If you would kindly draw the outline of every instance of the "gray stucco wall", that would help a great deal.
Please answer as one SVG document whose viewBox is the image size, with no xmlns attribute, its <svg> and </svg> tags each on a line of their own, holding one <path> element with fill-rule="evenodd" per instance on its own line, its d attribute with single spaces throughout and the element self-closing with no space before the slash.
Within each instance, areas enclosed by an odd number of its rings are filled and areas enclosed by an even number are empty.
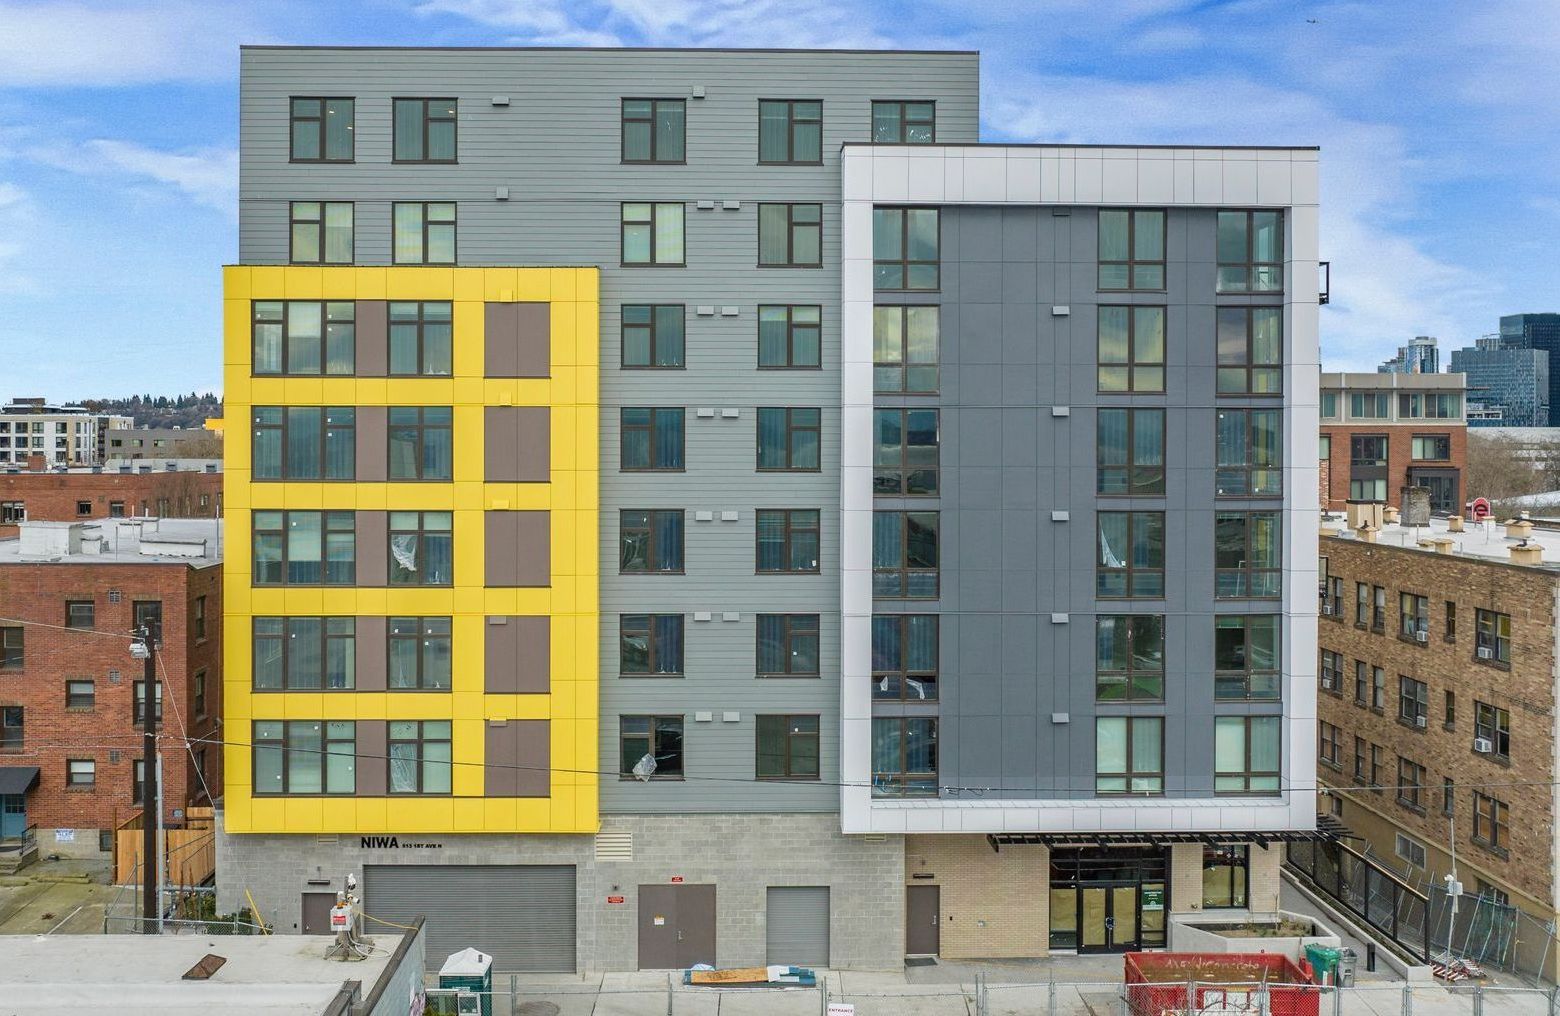
<svg viewBox="0 0 1560 1016">
<path fill-rule="evenodd" d="M 940 783 L 988 789 L 986 798 L 1094 797 L 1095 715 L 1164 715 L 1166 796 L 1211 795 L 1215 715 L 1280 714 L 1281 705 L 1213 702 L 1213 614 L 1279 613 L 1280 601 L 1214 600 L 1214 511 L 1280 509 L 1283 501 L 1214 498 L 1216 408 L 1280 405 L 1277 399 L 1215 397 L 1215 305 L 1281 304 L 1282 297 L 1215 297 L 1215 209 L 1170 209 L 1167 224 L 1167 293 L 1099 293 L 1096 287 L 1097 210 L 1090 207 L 945 207 L 942 214 L 942 290 L 934 299 L 942 308 L 941 469 L 941 625 Z M 1095 705 L 1095 621 L 1088 605 L 1101 614 L 1166 614 L 1166 692 L 1164 704 Z M 1166 406 L 1167 492 L 1163 498 L 1096 497 L 1096 408 L 1100 406 Z M 1097 395 L 1096 308 L 1102 304 L 1167 305 L 1167 389 L 1164 395 Z M 1162 600 L 1095 600 L 1096 510 L 1166 511 L 1166 597 Z M 878 610 L 923 610 L 925 603 L 884 604 Z M 900 501 L 905 508 L 927 507 L 925 499 Z M 1052 612 L 1067 613 L 1067 623 L 1053 623 Z M 878 703 L 879 716 L 895 709 Z"/>
</svg>

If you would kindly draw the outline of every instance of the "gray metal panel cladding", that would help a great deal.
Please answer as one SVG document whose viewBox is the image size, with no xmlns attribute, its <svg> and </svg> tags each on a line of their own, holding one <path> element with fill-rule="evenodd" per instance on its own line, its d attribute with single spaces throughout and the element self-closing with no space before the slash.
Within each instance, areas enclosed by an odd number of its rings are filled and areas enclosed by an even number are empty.
<svg viewBox="0 0 1560 1016">
<path fill-rule="evenodd" d="M 247 264 L 286 263 L 288 202 L 322 196 L 355 201 L 356 251 L 359 264 L 390 263 L 390 205 L 397 200 L 456 200 L 459 259 L 460 264 L 595 265 L 601 266 L 601 770 L 616 771 L 621 714 L 684 715 L 687 781 L 601 781 L 602 812 L 835 811 L 838 803 L 839 655 L 840 145 L 869 139 L 872 99 L 934 99 L 939 142 L 978 141 L 978 57 L 971 53 L 878 53 L 687 51 L 245 49 L 242 54 L 240 260 Z M 459 98 L 458 165 L 398 165 L 391 162 L 390 99 L 418 95 Z M 345 166 L 288 163 L 288 96 L 355 96 L 356 162 Z M 819 714 L 822 779 L 817 783 L 754 783 L 756 714 Z M 685 574 L 675 576 L 618 575 L 618 518 L 622 508 L 679 508 L 685 511 Z M 754 511 L 763 508 L 817 508 L 823 521 L 821 575 L 755 575 Z M 686 165 L 623 165 L 620 160 L 622 97 L 685 97 L 687 105 Z M 756 409 L 760 405 L 822 408 L 822 467 L 815 473 L 756 473 Z M 775 201 L 823 203 L 822 269 L 757 268 L 757 204 Z M 758 166 L 758 101 L 772 98 L 821 99 L 824 123 L 821 166 Z M 686 268 L 620 268 L 620 214 L 624 201 L 673 201 L 685 206 Z M 685 677 L 675 679 L 618 678 L 620 613 L 681 613 L 685 620 Z M 685 370 L 621 370 L 620 308 L 625 304 L 685 304 Z M 673 474 L 619 472 L 621 408 L 685 407 L 685 470 Z M 757 370 L 757 307 L 763 303 L 822 306 L 822 369 Z M 757 679 L 757 613 L 820 613 L 822 678 Z"/>
</svg>

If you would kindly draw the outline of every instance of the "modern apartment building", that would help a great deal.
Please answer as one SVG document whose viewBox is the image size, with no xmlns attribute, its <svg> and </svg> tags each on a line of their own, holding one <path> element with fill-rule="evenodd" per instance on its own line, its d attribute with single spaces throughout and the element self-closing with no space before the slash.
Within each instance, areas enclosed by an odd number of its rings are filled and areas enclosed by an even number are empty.
<svg viewBox="0 0 1560 1016">
<path fill-rule="evenodd" d="M 1439 369 L 1439 360 L 1438 339 L 1433 336 L 1416 336 L 1407 345 L 1398 347 L 1394 357 L 1382 363 L 1378 368 L 1378 373 L 1437 373 Z"/>
<path fill-rule="evenodd" d="M 131 427 L 108 436 L 107 449 L 109 457 L 137 460 L 147 459 L 160 460 L 199 457 L 209 454 L 213 444 L 220 448 L 220 439 L 204 428 L 150 427 Z"/>
<path fill-rule="evenodd" d="M 1467 421 L 1469 426 L 1510 427 L 1545 427 L 1549 425 L 1550 385 L 1550 354 L 1543 349 L 1504 346 L 1499 334 L 1477 338 L 1474 347 L 1451 351 L 1450 371 L 1465 375 L 1467 388 Z"/>
<path fill-rule="evenodd" d="M 1133 149 L 979 146 L 977 54 L 918 52 L 255 49 L 242 52 L 240 262 L 227 270 L 227 412 L 252 432 L 228 451 L 226 509 L 235 543 L 252 549 L 228 577 L 228 776 L 218 906 L 253 898 L 282 931 L 312 931 L 342 874 L 362 879 L 366 913 L 391 921 L 427 913 L 431 957 L 474 943 L 514 970 L 622 969 L 777 962 L 887 969 L 909 952 L 992 957 L 1166 945 L 1174 913 L 1275 908 L 1279 840 L 1314 835 L 1312 599 L 1316 513 L 1316 151 L 1308 149 Z"/>
<path fill-rule="evenodd" d="M 1349 501 L 1374 501 L 1401 505 L 1405 487 L 1428 487 L 1432 511 L 1461 512 L 1464 496 L 1462 477 L 1467 461 L 1467 424 L 1464 403 L 1465 379 L 1461 374 L 1323 373 L 1320 384 L 1320 478 L 1322 507 L 1339 511 Z"/>
<path fill-rule="evenodd" d="M 1468 895 L 1484 897 L 1481 938 L 1501 943 L 1496 951 L 1532 970 L 1553 939 L 1507 928 L 1510 907 L 1533 918 L 1530 930 L 1551 926 L 1556 912 L 1556 756 L 1557 606 L 1560 602 L 1560 534 L 1527 521 L 1467 523 L 1460 515 L 1419 528 L 1356 517 L 1370 526 L 1351 530 L 1346 519 L 1328 519 L 1322 527 L 1318 778 L 1330 792 L 1317 803 L 1365 840 L 1372 852 L 1435 900 L 1436 928 L 1445 935 L 1444 877 L 1455 869 Z"/>
<path fill-rule="evenodd" d="M 1525 313 L 1500 316 L 1499 333 L 1501 344 L 1506 348 L 1539 350 L 1548 354 L 1550 365 L 1548 398 L 1550 417 L 1539 425 L 1560 426 L 1560 384 L 1560 358 L 1560 313 Z"/>
<path fill-rule="evenodd" d="M 18 398 L 0 408 L 0 468 L 10 464 L 25 465 L 40 456 L 46 465 L 88 466 L 100 465 L 108 454 L 108 431 L 133 427 L 133 420 L 129 417 L 97 413 L 80 406 L 47 404 L 42 398 Z"/>
</svg>

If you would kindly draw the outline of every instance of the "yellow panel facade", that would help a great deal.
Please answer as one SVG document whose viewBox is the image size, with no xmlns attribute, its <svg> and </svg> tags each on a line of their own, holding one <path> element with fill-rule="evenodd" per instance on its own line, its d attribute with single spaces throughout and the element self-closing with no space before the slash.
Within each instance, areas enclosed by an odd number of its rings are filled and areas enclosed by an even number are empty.
<svg viewBox="0 0 1560 1016">
<path fill-rule="evenodd" d="M 600 827 L 595 752 L 598 737 L 599 465 L 595 442 L 598 408 L 598 271 L 594 268 L 233 267 L 224 270 L 225 395 L 235 440 L 230 442 L 224 501 L 229 546 L 224 577 L 225 631 L 226 829 L 235 833 L 593 833 Z M 249 422 L 254 405 L 451 406 L 453 419 L 452 483 L 251 482 Z M 264 377 L 252 376 L 252 300 L 445 300 L 453 302 L 452 376 L 446 378 Z M 453 512 L 453 581 L 451 586 L 374 588 L 251 585 L 252 512 L 277 509 L 374 511 L 417 510 Z M 250 741 L 255 720 L 386 720 L 410 719 L 452 721 L 452 793 L 447 796 L 254 796 Z M 451 616 L 451 691 L 256 692 L 252 687 L 253 617 L 290 615 L 379 616 Z M 486 694 L 484 668 L 486 618 L 491 615 L 548 616 L 551 642 L 550 689 L 547 694 Z M 548 510 L 551 524 L 551 575 L 548 587 L 485 588 L 485 510 Z M 484 302 L 549 302 L 551 319 L 549 379 L 484 378 Z M 552 438 L 548 483 L 486 483 L 484 409 L 489 406 L 549 406 Z M 550 793 L 547 797 L 501 798 L 485 796 L 485 731 L 489 720 L 547 720 L 550 732 Z"/>
</svg>

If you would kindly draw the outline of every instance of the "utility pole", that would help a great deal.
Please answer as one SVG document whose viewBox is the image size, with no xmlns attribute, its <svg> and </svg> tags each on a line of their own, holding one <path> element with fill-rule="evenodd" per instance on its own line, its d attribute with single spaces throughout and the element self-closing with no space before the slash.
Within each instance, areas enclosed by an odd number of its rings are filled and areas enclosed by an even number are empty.
<svg viewBox="0 0 1560 1016">
<path fill-rule="evenodd" d="M 143 725 L 142 821 L 143 839 L 141 872 L 143 893 L 142 934 L 159 934 L 159 899 L 160 867 L 157 857 L 157 835 L 161 812 L 158 794 L 158 769 L 156 743 L 156 648 L 160 625 L 155 621 L 148 621 L 137 630 L 137 641 L 131 647 L 132 656 L 144 660 L 144 671 L 141 702 Z"/>
</svg>

